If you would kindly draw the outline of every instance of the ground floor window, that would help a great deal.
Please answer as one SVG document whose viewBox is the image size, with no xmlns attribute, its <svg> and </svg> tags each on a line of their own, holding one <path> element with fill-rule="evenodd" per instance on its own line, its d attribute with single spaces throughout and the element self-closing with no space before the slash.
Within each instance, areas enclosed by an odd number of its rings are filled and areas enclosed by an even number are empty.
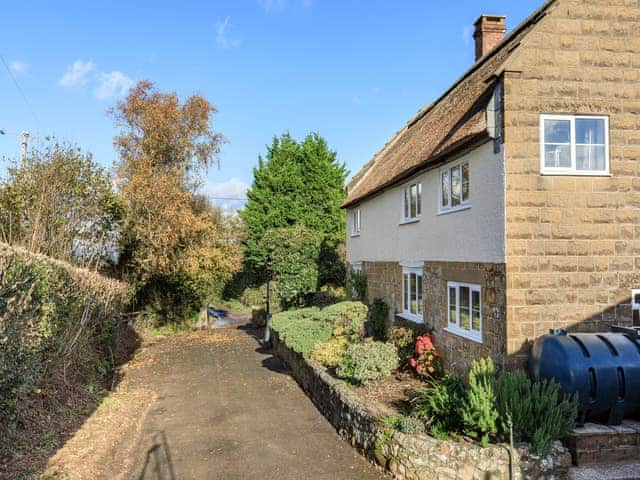
<svg viewBox="0 0 640 480">
<path fill-rule="evenodd" d="M 479 342 L 482 342 L 482 314 L 481 287 L 478 285 L 455 282 L 448 282 L 447 286 L 448 294 L 448 325 L 447 330 Z"/>
<path fill-rule="evenodd" d="M 423 322 L 423 273 L 422 268 L 403 268 L 403 315 L 416 322 Z"/>
</svg>

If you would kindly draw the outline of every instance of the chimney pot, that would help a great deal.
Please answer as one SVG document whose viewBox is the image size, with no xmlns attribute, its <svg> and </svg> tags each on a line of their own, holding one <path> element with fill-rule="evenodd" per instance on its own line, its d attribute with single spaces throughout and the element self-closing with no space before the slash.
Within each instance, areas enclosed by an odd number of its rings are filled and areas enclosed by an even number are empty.
<svg viewBox="0 0 640 480">
<path fill-rule="evenodd" d="M 482 14 L 475 23 L 475 31 L 474 35 L 475 43 L 475 60 L 477 61 L 484 56 L 500 42 L 504 37 L 506 29 L 506 16 Z"/>
</svg>

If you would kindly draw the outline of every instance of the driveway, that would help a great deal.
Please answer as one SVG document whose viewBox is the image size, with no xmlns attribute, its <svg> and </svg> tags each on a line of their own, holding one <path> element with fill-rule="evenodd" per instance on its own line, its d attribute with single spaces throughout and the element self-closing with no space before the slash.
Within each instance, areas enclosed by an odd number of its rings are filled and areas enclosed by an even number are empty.
<svg viewBox="0 0 640 480">
<path fill-rule="evenodd" d="M 139 440 L 122 463 L 131 466 L 124 477 L 135 479 L 276 479 L 281 480 L 318 479 L 381 479 L 385 477 L 341 439 L 289 375 L 280 361 L 261 349 L 251 328 L 232 324 L 224 328 L 208 331 L 173 335 L 147 348 L 139 367 L 127 372 L 128 382 L 154 390 L 157 397 L 143 421 Z"/>
</svg>

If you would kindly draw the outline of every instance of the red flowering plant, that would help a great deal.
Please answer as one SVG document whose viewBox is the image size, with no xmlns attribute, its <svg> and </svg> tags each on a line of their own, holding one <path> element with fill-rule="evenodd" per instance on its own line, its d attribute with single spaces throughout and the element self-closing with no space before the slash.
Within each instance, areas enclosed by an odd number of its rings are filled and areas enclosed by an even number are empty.
<svg viewBox="0 0 640 480">
<path fill-rule="evenodd" d="M 436 379 L 442 375 L 442 360 L 439 351 L 433 343 L 433 335 L 428 333 L 422 335 L 417 338 L 414 351 L 414 357 L 408 360 L 409 366 L 419 375 L 428 379 Z"/>
</svg>

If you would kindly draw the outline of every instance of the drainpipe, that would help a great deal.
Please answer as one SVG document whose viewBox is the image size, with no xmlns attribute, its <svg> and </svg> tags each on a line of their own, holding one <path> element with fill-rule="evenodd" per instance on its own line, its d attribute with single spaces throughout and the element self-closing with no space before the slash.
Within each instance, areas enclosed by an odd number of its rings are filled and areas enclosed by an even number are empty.
<svg viewBox="0 0 640 480">
<path fill-rule="evenodd" d="M 514 476 L 514 453 L 513 430 L 513 423 L 510 418 L 506 421 L 509 427 L 510 439 L 509 452 L 510 456 L 509 471 L 509 476 L 510 480 L 513 480 Z"/>
<path fill-rule="evenodd" d="M 270 321 L 271 317 L 270 310 L 270 290 L 271 270 L 271 266 L 272 262 L 271 257 L 271 251 L 269 251 L 267 257 L 266 265 L 267 267 L 266 300 L 265 329 L 263 343 L 264 345 L 268 345 L 270 342 Z"/>
</svg>

